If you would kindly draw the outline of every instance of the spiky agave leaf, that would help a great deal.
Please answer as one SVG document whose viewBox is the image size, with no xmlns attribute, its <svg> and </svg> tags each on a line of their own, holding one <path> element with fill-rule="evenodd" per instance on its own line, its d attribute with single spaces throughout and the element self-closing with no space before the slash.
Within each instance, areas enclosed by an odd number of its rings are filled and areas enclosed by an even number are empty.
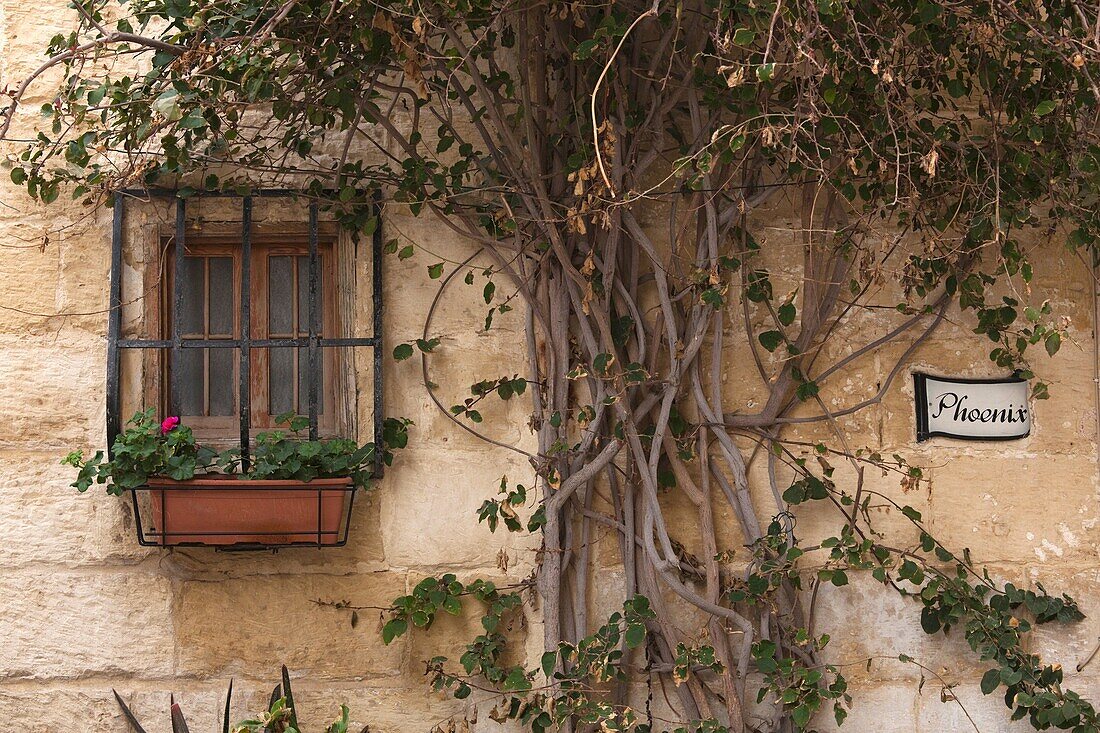
<svg viewBox="0 0 1100 733">
<path fill-rule="evenodd" d="M 190 733 L 185 718 L 179 705 L 174 703 L 171 706 L 171 716 L 173 733 Z"/>
<path fill-rule="evenodd" d="M 296 715 L 296 706 L 294 702 L 288 669 L 284 663 L 281 669 L 283 693 L 285 699 L 285 703 L 289 711 L 289 723 L 296 731 L 299 727 L 298 721 Z"/>
<path fill-rule="evenodd" d="M 226 698 L 223 719 L 222 733 L 230 733 L 230 723 L 231 703 L 233 688 L 233 681 L 231 678 L 229 685 Z"/>
<path fill-rule="evenodd" d="M 147 733 L 137 720 L 129 708 L 118 693 L 113 689 L 111 690 L 122 711 L 125 718 L 135 733 Z"/>
<path fill-rule="evenodd" d="M 269 711 L 274 708 L 276 704 L 282 697 L 282 686 L 280 684 L 275 686 L 270 697 L 268 707 Z M 265 727 L 265 733 L 277 733 L 272 725 Z"/>
</svg>

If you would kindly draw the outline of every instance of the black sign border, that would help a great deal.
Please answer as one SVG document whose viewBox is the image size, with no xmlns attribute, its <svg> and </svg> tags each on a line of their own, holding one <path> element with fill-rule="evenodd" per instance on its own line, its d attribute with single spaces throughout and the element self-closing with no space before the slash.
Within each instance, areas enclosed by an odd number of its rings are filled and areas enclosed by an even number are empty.
<svg viewBox="0 0 1100 733">
<path fill-rule="evenodd" d="M 934 437 L 944 437 L 967 441 L 1001 441 L 1018 440 L 1030 436 L 1031 419 L 1027 431 L 1021 434 L 1001 436 L 984 436 L 962 435 L 940 430 L 930 431 L 928 424 L 927 390 L 926 381 L 931 378 L 937 381 L 955 384 L 1012 384 L 1025 383 L 1029 381 L 1016 375 L 1005 378 L 953 378 L 919 372 L 913 372 L 915 395 L 916 421 L 916 434 L 917 442 L 924 442 Z M 1031 415 L 1030 400 L 1027 405 L 1030 419 Z"/>
</svg>

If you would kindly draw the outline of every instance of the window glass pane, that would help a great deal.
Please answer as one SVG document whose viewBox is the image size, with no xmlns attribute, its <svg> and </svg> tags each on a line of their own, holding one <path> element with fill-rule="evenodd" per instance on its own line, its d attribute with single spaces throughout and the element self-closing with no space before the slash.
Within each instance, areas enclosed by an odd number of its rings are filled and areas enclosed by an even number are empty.
<svg viewBox="0 0 1100 733">
<path fill-rule="evenodd" d="M 208 322 L 210 335 L 233 336 L 234 307 L 236 302 L 233 279 L 233 262 L 231 257 L 210 257 L 208 261 L 209 295 L 209 311 Z"/>
<path fill-rule="evenodd" d="M 292 308 L 293 298 L 293 259 L 288 256 L 268 257 L 269 284 L 269 330 L 272 335 L 292 335 L 293 327 L 293 315 Z"/>
<path fill-rule="evenodd" d="M 235 377 L 235 366 L 237 359 L 237 350 L 226 348 L 213 348 L 208 350 L 209 368 L 209 416 L 227 416 L 236 414 L 236 401 L 237 383 Z"/>
<path fill-rule="evenodd" d="M 298 274 L 298 318 L 300 335 L 309 335 L 309 256 L 298 256 L 297 260 Z M 323 260 L 319 253 L 318 258 L 317 289 L 317 298 L 316 302 L 317 310 L 317 329 L 319 335 L 323 334 L 323 305 L 324 301 L 323 286 Z"/>
<path fill-rule="evenodd" d="M 308 415 L 309 407 L 309 353 L 307 348 L 299 348 L 298 352 L 299 370 L 299 414 Z M 318 357 L 317 396 L 317 410 L 319 415 L 324 412 L 324 385 L 323 350 L 319 349 Z"/>
<path fill-rule="evenodd" d="M 204 257 L 184 257 L 182 270 L 176 280 L 175 285 L 182 296 L 181 319 L 181 335 L 203 337 L 205 283 L 204 278 Z"/>
<path fill-rule="evenodd" d="M 173 353 L 171 364 L 173 374 L 172 387 L 179 386 L 179 394 L 172 394 L 170 411 L 176 416 L 203 416 L 203 377 L 204 355 L 202 349 L 182 349 L 177 353 Z"/>
<path fill-rule="evenodd" d="M 275 416 L 294 410 L 294 350 L 289 348 L 271 348 L 270 352 L 269 365 L 269 414 Z"/>
<path fill-rule="evenodd" d="M 308 335 L 309 331 L 309 312 L 308 308 L 309 260 L 307 256 L 297 256 L 298 286 L 297 292 L 298 324 L 300 335 Z"/>
</svg>

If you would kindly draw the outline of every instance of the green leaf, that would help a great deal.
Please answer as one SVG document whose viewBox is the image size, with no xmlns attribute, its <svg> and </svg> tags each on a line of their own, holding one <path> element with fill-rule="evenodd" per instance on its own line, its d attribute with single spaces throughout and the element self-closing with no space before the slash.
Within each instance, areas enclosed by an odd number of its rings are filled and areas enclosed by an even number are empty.
<svg viewBox="0 0 1100 733">
<path fill-rule="evenodd" d="M 940 630 L 941 626 L 941 622 L 934 609 L 927 607 L 923 607 L 921 614 L 921 625 L 923 630 L 928 634 L 934 634 Z"/>
<path fill-rule="evenodd" d="M 1061 335 L 1056 331 L 1049 333 L 1045 340 L 1044 344 L 1048 355 L 1053 356 L 1057 353 L 1060 348 L 1061 342 Z"/>
<path fill-rule="evenodd" d="M 743 46 L 748 46 L 755 40 L 756 34 L 755 32 L 747 28 L 739 28 L 734 32 L 733 41 L 736 45 Z"/>
<path fill-rule="evenodd" d="M 411 344 L 403 343 L 395 347 L 393 351 L 393 358 L 397 361 L 402 361 L 409 358 L 413 355 L 413 348 Z"/>
<path fill-rule="evenodd" d="M 433 279 L 438 279 L 442 274 L 444 266 L 444 262 L 439 262 L 428 266 L 427 270 L 430 278 Z"/>
<path fill-rule="evenodd" d="M 988 695 L 996 690 L 1000 683 L 1000 671 L 997 669 L 991 669 L 986 672 L 981 679 L 980 688 L 984 695 Z"/>
<path fill-rule="evenodd" d="M 1056 103 L 1051 100 L 1045 100 L 1036 105 L 1034 112 L 1036 116 L 1044 116 L 1052 112 L 1056 109 Z"/>
<path fill-rule="evenodd" d="M 404 260 L 412 257 L 414 253 L 414 249 L 413 245 L 409 244 L 404 247 L 398 252 L 398 256 L 399 260 Z"/>
<path fill-rule="evenodd" d="M 796 314 L 796 309 L 793 303 L 789 302 L 780 306 L 777 313 L 778 319 L 782 325 L 789 326 L 794 322 Z"/>
<path fill-rule="evenodd" d="M 440 344 L 440 340 L 437 336 L 427 340 L 423 339 L 417 339 L 416 342 L 417 348 L 424 353 L 431 353 Z"/>
<path fill-rule="evenodd" d="M 495 286 L 494 282 L 490 280 L 486 284 L 484 288 L 483 293 L 484 302 L 488 304 L 492 301 L 495 291 Z"/>
<path fill-rule="evenodd" d="M 782 332 L 776 330 L 764 331 L 758 335 L 758 340 L 765 349 L 770 352 L 774 352 L 783 341 L 784 337 Z"/>
<path fill-rule="evenodd" d="M 759 64 L 756 69 L 756 75 L 759 81 L 767 83 L 773 78 L 775 69 L 775 63 Z"/>
<path fill-rule="evenodd" d="M 586 60 L 590 58 L 598 44 L 598 40 L 593 39 L 589 39 L 580 43 L 576 48 L 573 55 L 575 60 Z"/>
<path fill-rule="evenodd" d="M 543 654 L 541 660 L 541 669 L 546 677 L 550 677 L 557 663 L 557 653 L 553 651 L 548 651 Z"/>
<path fill-rule="evenodd" d="M 406 632 L 408 627 L 407 622 L 403 619 L 397 618 L 391 620 L 384 625 L 382 631 L 382 636 L 384 644 L 389 644 L 396 638 L 402 635 Z"/>
</svg>

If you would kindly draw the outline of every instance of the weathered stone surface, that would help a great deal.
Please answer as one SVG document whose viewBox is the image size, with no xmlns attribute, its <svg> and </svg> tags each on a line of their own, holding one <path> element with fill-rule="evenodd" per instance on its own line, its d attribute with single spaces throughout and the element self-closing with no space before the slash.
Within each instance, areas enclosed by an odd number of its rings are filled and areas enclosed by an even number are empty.
<svg viewBox="0 0 1100 733">
<path fill-rule="evenodd" d="M 13 688 L 0 685 L 0 718 L 12 733 L 78 730 L 82 733 L 132 733 L 124 719 L 108 685 L 99 683 L 77 687 L 47 683 L 32 689 L 25 687 Z M 218 729 L 224 697 L 213 690 L 203 690 L 207 685 L 198 686 L 198 690 L 176 688 L 175 693 L 169 692 L 172 683 L 166 683 L 163 692 L 144 689 L 132 691 L 128 680 L 122 679 L 113 684 L 148 733 L 171 733 L 170 700 L 173 695 L 182 708 L 191 731 L 207 733 Z"/>
<path fill-rule="evenodd" d="M 58 565 L 79 565 L 130 564 L 149 556 L 154 552 L 136 543 L 130 498 L 107 496 L 100 486 L 81 495 L 69 485 L 75 477 L 75 468 L 59 465 L 58 454 L 53 452 L 6 452 L 0 452 L 0 526 L 6 541 L 0 545 L 0 567 L 49 562 Z"/>
<path fill-rule="evenodd" d="M 1011 710 L 1005 706 L 1003 690 L 984 696 L 979 689 L 980 677 L 973 677 L 963 681 L 951 690 L 952 698 L 942 703 L 938 687 L 930 680 L 922 696 L 917 697 L 918 731 L 964 731 L 968 730 L 993 731 L 1000 733 L 1026 733 L 1034 730 L 1027 721 L 1010 721 Z"/>
<path fill-rule="evenodd" d="M 0 340 L 0 413 L 5 417 L 0 423 L 0 445 L 15 446 L 25 450 L 56 450 L 60 455 L 77 448 L 87 449 L 102 443 L 103 424 L 105 345 L 103 340 L 89 336 L 85 338 L 20 340 L 7 337 Z"/>
<path fill-rule="evenodd" d="M 54 568 L 46 575 L 38 568 L 4 572 L 0 579 L 0 644 L 6 651 L 0 659 L 0 678 L 37 679 L 80 677 L 92 674 L 113 674 L 121 676 L 156 677 L 168 675 L 173 671 L 173 637 L 170 581 L 150 570 L 66 571 Z"/>
<path fill-rule="evenodd" d="M 406 590 L 402 574 L 381 572 L 336 576 L 317 573 L 181 582 L 174 617 L 178 672 L 204 676 L 256 675 L 281 663 L 312 679 L 395 677 L 404 670 L 405 643 L 382 644 L 375 611 L 361 611 L 361 622 L 353 629 L 348 611 L 318 605 L 315 601 L 346 602 L 356 606 L 386 607 Z"/>
<path fill-rule="evenodd" d="M 438 570 L 495 567 L 500 553 L 507 552 L 515 574 L 534 563 L 538 537 L 509 533 L 500 526 L 494 534 L 483 524 L 478 524 L 476 512 L 485 499 L 496 496 L 501 475 L 507 475 L 510 481 L 527 481 L 531 468 L 521 456 L 510 456 L 502 451 L 494 453 L 491 461 L 484 454 L 446 449 L 426 442 L 402 452 L 402 471 L 394 471 L 379 490 L 382 512 L 383 543 L 387 562 L 396 567 L 415 567 Z"/>
<path fill-rule="evenodd" d="M 442 340 L 428 362 L 434 392 L 424 385 L 418 356 L 398 364 L 389 357 L 395 344 L 416 340 L 443 280 L 428 278 L 427 267 L 442 260 L 447 275 L 477 247 L 429 214 L 415 218 L 397 204 L 387 207 L 383 237 L 416 246 L 411 259 L 385 259 L 385 412 L 414 419 L 411 444 L 372 493 L 358 498 L 347 548 L 241 555 L 201 549 L 157 550 L 137 547 L 128 502 L 96 493 L 79 497 L 68 487 L 73 471 L 56 463 L 69 449 L 102 449 L 109 215 L 62 199 L 47 208 L 32 204 L 0 169 L 0 425 L 0 703 L 0 730 L 124 733 L 110 688 L 118 688 L 153 733 L 168 733 L 168 694 L 181 702 L 195 731 L 215 729 L 228 677 L 238 679 L 233 718 L 263 709 L 281 663 L 292 667 L 302 723 L 314 731 L 348 704 L 354 721 L 376 733 L 424 732 L 456 715 L 478 733 L 515 731 L 488 719 L 495 699 L 479 691 L 462 703 L 428 691 L 421 661 L 441 653 L 456 661 L 469 639 L 481 632 L 477 603 L 385 647 L 379 637 L 380 611 L 363 609 L 353 630 L 349 611 L 316 605 L 316 599 L 382 608 L 424 576 L 458 569 L 465 577 L 525 578 L 537 564 L 539 538 L 478 526 L 475 510 L 497 491 L 500 476 L 530 485 L 533 470 L 524 455 L 480 441 L 438 409 L 462 402 L 478 380 L 529 373 L 521 304 L 483 328 L 487 312 L 514 294 L 507 277 L 496 275 L 493 302 L 484 302 L 486 259 L 477 256 L 446 286 L 427 335 Z M 914 442 L 912 370 L 966 376 L 1004 375 L 987 360 L 990 343 L 970 330 L 971 316 L 953 308 L 937 332 L 912 355 L 876 406 L 838 420 L 848 447 L 900 454 L 924 469 L 927 480 L 914 489 L 868 468 L 865 488 L 920 510 L 929 529 L 953 549 L 967 548 L 997 579 L 1073 594 L 1088 617 L 1078 624 L 1040 626 L 1028 647 L 1067 669 L 1067 685 L 1094 696 L 1100 685 L 1100 660 L 1075 673 L 1100 633 L 1100 578 L 1097 574 L 1097 407 L 1092 274 L 1069 251 L 1036 239 L 1034 292 L 1044 291 L 1070 330 L 1055 360 L 1037 352 L 1033 367 L 1051 386 L 1050 400 L 1034 403 L 1034 434 L 1013 443 Z M 1017 731 L 999 697 L 977 691 L 982 667 L 959 635 L 927 637 L 919 627 L 919 605 L 853 572 L 850 586 L 819 590 L 815 631 L 833 636 L 826 656 L 844 665 L 856 701 L 843 732 L 918 733 L 970 730 L 971 721 L 956 702 L 939 700 L 947 683 L 982 731 Z M 7 84 L 37 66 L 49 37 L 75 23 L 66 0 L 29 3 L 0 0 L 0 75 Z M 749 215 L 778 294 L 797 287 L 802 247 L 795 201 L 782 194 Z M 758 412 L 765 397 L 738 307 L 727 310 L 721 386 L 727 412 Z M 834 413 L 875 396 L 909 343 L 896 343 L 853 360 L 821 384 L 821 400 Z M 817 374 L 896 325 L 900 286 L 889 279 L 871 297 L 878 309 L 854 316 L 814 358 Z M 626 585 L 615 529 L 593 523 L 590 543 L 599 567 L 589 577 L 589 626 L 620 609 Z M 533 452 L 528 395 L 504 403 L 492 396 L 477 405 L 485 421 L 467 424 L 504 445 Z M 679 491 L 661 495 L 670 533 L 690 554 L 703 555 L 697 508 Z M 766 453 L 755 436 L 736 436 L 750 464 L 751 501 L 764 522 L 782 509 L 768 486 Z M 750 555 L 736 518 L 716 485 L 712 500 L 718 547 L 735 551 L 724 572 L 737 575 Z M 796 507 L 796 532 L 808 544 L 837 533 L 845 518 L 823 502 Z M 159 203 L 128 211 L 126 235 L 132 243 L 171 229 L 171 207 Z M 895 546 L 912 547 L 918 531 L 896 510 L 875 498 L 872 519 Z M 515 620 L 515 643 L 533 667 L 542 652 L 537 608 Z M 372 322 L 369 267 L 357 262 L 356 335 L 366 335 Z M 787 427 L 786 437 L 843 448 L 826 419 Z M 303 206 L 257 199 L 253 218 L 258 225 L 305 217 Z M 24 134 L 42 121 L 35 108 L 51 96 L 52 74 L 34 88 L 14 128 Z M 658 203 L 639 212 L 658 247 L 668 250 L 667 207 Z M 194 201 L 189 211 L 209 222 L 234 221 L 236 201 Z M 662 597 L 689 638 L 699 636 L 698 618 L 668 592 Z M 141 256 L 126 259 L 124 301 L 142 296 Z M 361 395 L 372 394 L 372 352 L 356 352 Z M 831 456 L 838 488 L 855 491 L 852 468 Z M 649 702 L 660 719 L 675 720 L 675 704 L 658 691 Z M 124 308 L 126 324 L 137 334 L 143 302 Z M 920 669 L 897 661 L 904 652 L 931 669 L 919 690 Z M 794 408 L 795 417 L 817 416 L 821 405 L 811 400 Z M 593 507 L 606 512 L 610 492 L 599 483 Z M 780 464 L 777 490 L 787 488 L 794 474 Z M 642 707 L 652 690 L 638 685 L 630 699 Z M 750 325 L 759 331 L 770 317 L 755 308 Z M 768 368 L 777 368 L 784 355 L 759 352 Z M 321 144 L 337 155 L 342 141 L 333 135 Z M 836 730 L 828 710 L 819 717 L 821 730 Z M 129 374 L 129 395 L 139 393 L 140 375 Z M 369 425 L 368 400 L 361 400 L 360 424 Z M 537 506 L 533 492 L 523 516 Z"/>
<path fill-rule="evenodd" d="M 822 732 L 835 733 L 853 731 L 873 731 L 877 733 L 911 733 L 926 730 L 918 726 L 918 681 L 904 682 L 888 682 L 879 684 L 855 685 L 850 689 L 854 702 L 842 726 L 837 726 L 831 707 L 824 710 L 815 717 L 814 726 Z M 929 728 L 928 731 L 960 731 L 965 730 L 961 728 Z M 926 690 L 925 695 L 935 694 L 930 690 Z"/>
<path fill-rule="evenodd" d="M 1060 563 L 1095 558 L 1096 492 L 1096 465 L 1090 456 L 998 456 L 987 453 L 983 455 L 955 455 L 946 465 L 932 469 L 932 487 L 929 501 L 931 532 L 951 548 L 969 547 L 976 562 Z"/>
</svg>

